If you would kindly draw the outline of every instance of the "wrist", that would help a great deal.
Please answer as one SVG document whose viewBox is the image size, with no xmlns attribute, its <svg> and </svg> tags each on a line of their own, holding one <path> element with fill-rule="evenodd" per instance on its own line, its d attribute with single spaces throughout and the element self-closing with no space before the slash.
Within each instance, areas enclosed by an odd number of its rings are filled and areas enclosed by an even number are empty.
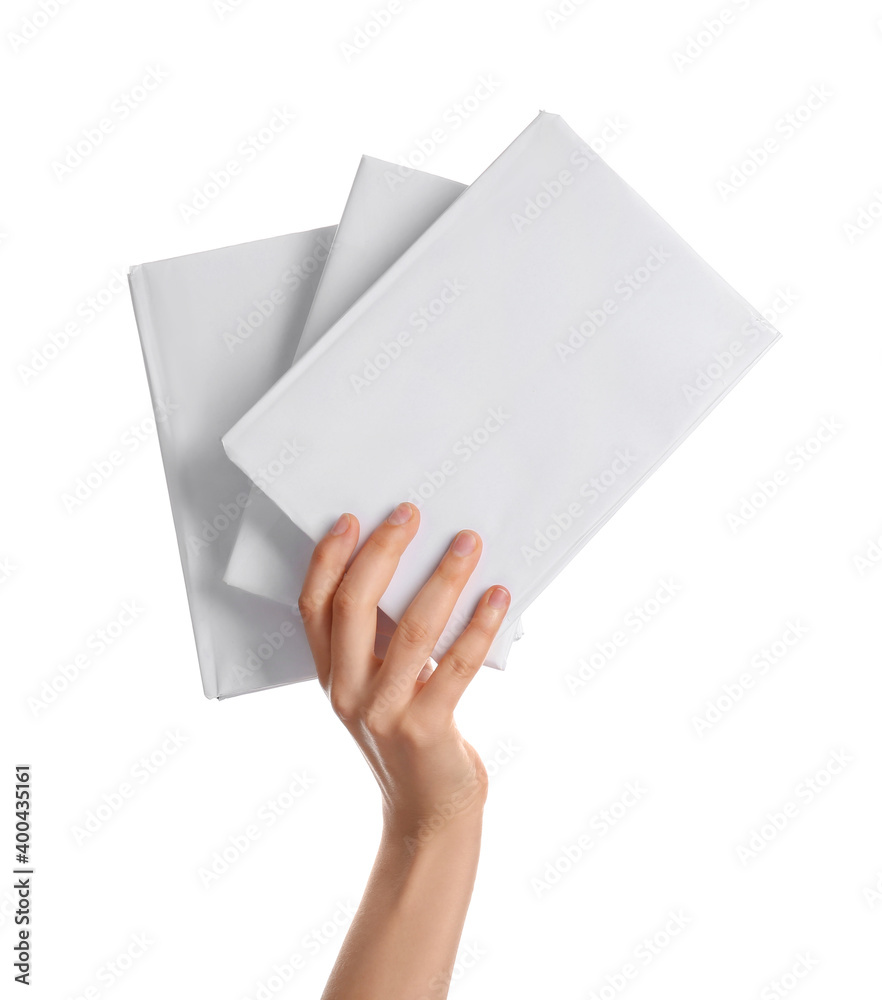
<svg viewBox="0 0 882 1000">
<path fill-rule="evenodd" d="M 426 814 L 416 814 L 391 808 L 384 808 L 382 840 L 388 848 L 403 848 L 408 855 L 436 850 L 461 849 L 471 846 L 479 849 L 483 822 L 483 802 L 455 803 L 451 800 Z"/>
</svg>

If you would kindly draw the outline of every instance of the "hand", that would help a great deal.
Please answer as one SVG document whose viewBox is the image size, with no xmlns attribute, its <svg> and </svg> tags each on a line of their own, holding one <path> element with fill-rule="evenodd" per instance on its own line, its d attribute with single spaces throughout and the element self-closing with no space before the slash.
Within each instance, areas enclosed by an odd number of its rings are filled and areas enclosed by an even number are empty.
<svg viewBox="0 0 882 1000">
<path fill-rule="evenodd" d="M 359 538 L 359 523 L 353 514 L 344 514 L 315 548 L 298 604 L 322 686 L 330 699 L 333 709 L 355 739 L 381 787 L 385 830 L 402 836 L 415 846 L 431 838 L 437 830 L 480 817 L 487 795 L 487 772 L 476 750 L 461 736 L 452 716 L 461 695 L 480 668 L 510 604 L 510 593 L 503 587 L 491 587 L 481 598 L 470 622 L 432 672 L 428 659 L 465 585 L 480 559 L 482 544 L 476 532 L 462 530 L 396 626 L 381 659 L 377 634 L 378 604 L 419 524 L 419 510 L 411 503 L 402 503 L 370 536 L 347 568 Z"/>
</svg>

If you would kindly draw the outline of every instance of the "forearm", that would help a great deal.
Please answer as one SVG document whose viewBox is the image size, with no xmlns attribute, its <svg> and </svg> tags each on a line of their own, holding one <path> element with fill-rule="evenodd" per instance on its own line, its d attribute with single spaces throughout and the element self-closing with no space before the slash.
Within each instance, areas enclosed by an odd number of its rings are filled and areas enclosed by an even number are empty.
<svg viewBox="0 0 882 1000">
<path fill-rule="evenodd" d="M 386 822 L 379 850 L 362 899 L 321 1000 L 443 1000 L 446 996 L 476 875 L 481 839 L 481 815 L 457 816 L 432 834 L 411 830 Z"/>
<path fill-rule="evenodd" d="M 481 555 L 481 538 L 468 528 L 457 533 L 434 571 L 400 618 L 381 659 L 376 651 L 378 606 L 400 559 L 419 527 L 419 507 L 407 501 L 398 505 L 358 549 L 359 527 L 356 517 L 345 512 L 314 550 L 298 604 L 322 686 L 371 768 L 382 793 L 384 826 L 380 847 L 361 902 L 323 995 L 323 1000 L 446 1000 L 476 874 L 489 775 L 477 752 L 459 733 L 453 715 L 459 699 L 486 659 L 512 598 L 506 588 L 497 585 L 484 592 L 467 625 L 426 678 L 423 672 Z"/>
</svg>

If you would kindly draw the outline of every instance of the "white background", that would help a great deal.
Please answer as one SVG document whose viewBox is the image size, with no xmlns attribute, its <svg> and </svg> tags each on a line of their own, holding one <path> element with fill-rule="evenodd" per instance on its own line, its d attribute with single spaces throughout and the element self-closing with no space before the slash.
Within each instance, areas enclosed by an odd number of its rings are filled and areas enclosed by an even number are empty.
<svg viewBox="0 0 882 1000">
<path fill-rule="evenodd" d="M 879 285 L 882 173 L 879 109 L 882 8 L 877 1 L 729 3 L 733 22 L 689 44 L 725 8 L 712 1 L 589 0 L 569 7 L 544 0 L 410 0 L 364 48 L 346 57 L 378 2 L 43 0 L 4 4 L 0 85 L 4 94 L 0 266 L 5 327 L 0 371 L 5 477 L 0 545 L 4 665 L 0 920 L 3 992 L 12 981 L 13 764 L 33 765 L 36 884 L 32 994 L 42 998 L 319 996 L 342 937 L 339 903 L 358 900 L 379 838 L 379 799 L 366 765 L 314 681 L 219 703 L 204 700 L 138 339 L 123 275 L 130 264 L 337 223 L 361 153 L 401 161 L 439 126 L 445 141 L 416 165 L 469 183 L 543 109 L 558 112 L 737 289 L 772 319 L 785 336 L 524 615 L 525 632 L 503 674 L 485 668 L 465 696 L 457 722 L 493 770 L 481 861 L 454 997 L 613 996 L 607 976 L 629 997 L 701 998 L 879 996 L 882 894 L 882 747 L 879 615 L 882 515 Z M 180 207 L 281 106 L 297 117 L 205 210 L 185 222 Z M 138 444 L 86 503 L 68 511 L 62 497 L 126 437 Z M 209 886 L 198 874 L 252 823 L 261 836 Z M 108 116 L 114 127 L 74 170 L 57 171 L 67 148 Z M 75 829 L 127 780 L 135 794 L 84 840 Z M 89 664 L 52 703 L 35 709 L 33 698 L 82 652 Z M 628 641 L 574 691 L 579 666 L 620 629 Z M 309 785 L 271 828 L 257 818 L 300 774 Z M 646 790 L 604 835 L 600 816 L 632 781 Z M 648 954 L 640 943 L 662 929 L 672 909 L 683 913 L 687 927 Z M 123 119 L 115 110 L 152 69 L 163 81 Z M 141 610 L 109 647 L 96 638 L 129 601 Z M 454 109 L 488 76 L 495 92 L 465 120 Z M 297 953 L 305 965 L 287 985 L 271 977 Z M 719 187 L 744 161 L 750 176 L 732 194 Z M 80 332 L 54 353 L 51 338 L 74 321 Z M 665 605 L 646 604 L 668 580 L 679 592 Z M 654 612 L 638 634 L 629 627 L 638 606 Z M 725 693 L 745 673 L 753 683 L 733 702 Z M 774 648 L 783 652 L 764 673 L 754 657 Z M 753 153 L 770 137 L 777 145 L 759 168 Z M 54 355 L 42 372 L 28 374 L 35 352 Z M 90 319 L 87 300 L 105 288 L 105 306 Z M 710 702 L 719 702 L 715 722 L 695 731 Z M 826 95 L 815 111 L 799 112 L 812 90 Z M 637 978 L 615 980 L 630 960 Z M 154 753 L 154 774 L 137 763 Z"/>
</svg>

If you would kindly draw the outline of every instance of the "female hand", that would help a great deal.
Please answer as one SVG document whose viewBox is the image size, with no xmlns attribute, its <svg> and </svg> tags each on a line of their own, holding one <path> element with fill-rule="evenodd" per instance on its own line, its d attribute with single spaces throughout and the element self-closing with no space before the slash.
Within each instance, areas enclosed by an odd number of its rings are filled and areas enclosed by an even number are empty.
<svg viewBox="0 0 882 1000">
<path fill-rule="evenodd" d="M 491 587 L 481 598 L 470 622 L 431 673 L 429 657 L 465 585 L 481 556 L 481 540 L 475 532 L 462 530 L 400 620 L 387 645 L 377 637 L 378 604 L 419 524 L 419 511 L 413 504 L 403 503 L 374 531 L 348 566 L 358 542 L 360 525 L 354 515 L 344 514 L 315 548 L 298 604 L 320 679 L 334 710 L 355 739 L 372 770 L 382 791 L 385 831 L 403 836 L 412 849 L 431 838 L 440 829 L 481 816 L 487 792 L 487 772 L 477 752 L 459 733 L 452 714 L 462 694 L 483 663 L 510 604 L 510 595 L 504 587 Z"/>
</svg>

